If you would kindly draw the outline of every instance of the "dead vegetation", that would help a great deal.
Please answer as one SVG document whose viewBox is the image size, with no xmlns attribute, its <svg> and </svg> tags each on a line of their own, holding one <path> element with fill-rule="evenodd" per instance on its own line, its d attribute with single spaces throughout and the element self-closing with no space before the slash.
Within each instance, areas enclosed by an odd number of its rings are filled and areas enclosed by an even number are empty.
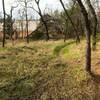
<svg viewBox="0 0 100 100">
<path fill-rule="evenodd" d="M 0 77 L 1 75 L 0 82 L 0 100 L 97 100 L 93 98 L 95 98 L 96 92 L 95 92 L 97 88 L 95 83 L 91 76 L 87 74 L 84 70 L 84 53 L 85 55 L 84 49 L 83 51 L 85 41 L 82 41 L 82 42 L 79 46 L 74 43 L 67 45 L 67 43 L 68 42 L 64 43 L 61 41 L 53 41 L 45 42 L 40 41 L 38 42 L 33 42 L 28 45 L 21 44 L 17 47 L 0 48 Z M 92 54 L 95 56 L 93 56 L 93 60 L 99 61 L 98 56 L 95 55 L 99 55 L 99 50 L 98 50 Z M 99 66 L 95 68 L 94 68 L 97 72 L 99 67 Z M 100 64 L 96 61 L 96 65 Z M 61 47 L 60 50 L 59 49 L 58 51 L 59 47 Z M 55 55 L 55 54 L 59 54 L 60 55 Z M 68 43 L 72 41 L 67 41 L 69 42 Z M 71 49 L 74 48 L 76 49 Z"/>
</svg>

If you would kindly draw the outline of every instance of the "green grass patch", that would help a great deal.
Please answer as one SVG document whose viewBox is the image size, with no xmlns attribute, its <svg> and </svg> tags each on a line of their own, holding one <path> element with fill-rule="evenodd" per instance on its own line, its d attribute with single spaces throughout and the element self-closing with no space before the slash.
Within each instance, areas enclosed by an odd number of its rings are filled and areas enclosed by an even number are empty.
<svg viewBox="0 0 100 100">
<path fill-rule="evenodd" d="M 68 41 L 68 42 L 61 44 L 57 45 L 54 49 L 53 54 L 57 56 L 61 53 L 59 52 L 63 52 L 63 54 L 69 53 L 69 49 L 71 49 L 69 47 L 74 45 L 75 43 L 75 41 Z"/>
<path fill-rule="evenodd" d="M 59 45 L 54 48 L 53 54 L 57 56 L 58 56 L 60 52 L 63 48 L 67 46 L 67 44 L 61 44 L 63 45 Z"/>
</svg>

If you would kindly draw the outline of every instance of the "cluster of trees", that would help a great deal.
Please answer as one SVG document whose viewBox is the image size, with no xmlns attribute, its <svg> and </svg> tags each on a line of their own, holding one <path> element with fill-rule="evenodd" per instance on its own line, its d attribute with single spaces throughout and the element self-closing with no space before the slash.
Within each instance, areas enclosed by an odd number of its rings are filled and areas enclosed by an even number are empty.
<svg viewBox="0 0 100 100">
<path fill-rule="evenodd" d="M 49 29 L 53 24 L 53 29 L 54 27 L 57 31 L 55 32 L 62 33 L 64 37 L 64 41 L 66 41 L 66 38 L 74 38 L 76 39 L 76 43 L 80 43 L 81 38 L 79 37 L 84 36 L 86 37 L 86 71 L 91 72 L 91 48 L 94 50 L 96 50 L 96 43 L 97 27 L 98 23 L 97 20 L 97 16 L 96 11 L 94 7 L 96 6 L 97 7 L 96 5 L 93 5 L 93 3 L 98 5 L 98 0 L 84 0 L 86 1 L 80 0 L 71 0 L 70 3 L 70 7 L 66 7 L 65 2 L 64 4 L 63 0 L 59 0 L 60 3 L 63 9 L 64 10 L 60 12 L 57 10 L 55 11 L 49 15 L 50 14 L 43 14 L 41 9 L 40 6 L 40 1 L 42 0 L 16 0 L 18 1 L 18 5 L 21 5 L 23 8 L 22 12 L 23 13 L 24 11 L 24 15 L 22 14 L 21 15 L 22 20 L 25 14 L 26 25 L 27 41 L 27 43 L 29 43 L 29 39 L 28 24 L 28 9 L 31 9 L 35 11 L 40 17 L 40 23 L 38 28 L 37 29 L 39 32 L 39 28 L 43 26 L 44 27 L 43 30 L 45 34 L 46 40 L 47 42 L 50 38 L 50 33 Z M 3 47 L 5 46 L 5 42 L 6 36 L 5 38 L 6 30 L 6 17 L 5 5 L 4 0 L 2 0 L 3 9 L 3 13 L 4 17 L 3 20 Z M 13 23 L 12 14 L 13 8 L 11 10 L 11 15 L 9 16 L 8 17 L 8 22 L 10 22 L 10 29 L 7 29 L 7 30 L 11 30 L 9 32 L 11 35 L 13 32 Z M 32 2 L 34 2 L 36 4 L 37 8 L 36 10 Z M 44 16 L 49 16 L 49 18 L 48 18 Z M 91 37 L 92 37 L 92 41 L 91 41 Z M 92 48 L 91 45 L 91 44 L 92 42 Z"/>
</svg>

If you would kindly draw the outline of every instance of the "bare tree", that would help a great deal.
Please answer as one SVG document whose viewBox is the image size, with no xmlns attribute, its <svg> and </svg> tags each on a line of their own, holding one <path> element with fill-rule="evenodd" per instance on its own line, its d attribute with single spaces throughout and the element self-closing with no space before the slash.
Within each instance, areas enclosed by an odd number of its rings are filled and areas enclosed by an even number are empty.
<svg viewBox="0 0 100 100">
<path fill-rule="evenodd" d="M 24 38 L 24 26 L 23 28 L 24 24 L 23 22 L 24 20 L 24 11 L 23 10 L 19 10 L 19 14 L 21 21 L 20 22 L 22 35 L 22 38 Z"/>
<path fill-rule="evenodd" d="M 21 5 L 22 6 L 23 6 L 25 11 L 25 15 L 26 19 L 25 17 L 26 21 L 26 33 L 27 37 L 26 35 L 27 41 L 28 44 L 29 42 L 29 35 L 28 22 L 28 7 L 29 9 L 28 4 L 33 0 L 17 0 Z"/>
<path fill-rule="evenodd" d="M 86 41 L 87 39 L 86 48 L 86 71 L 90 73 L 91 71 L 91 33 L 90 22 L 87 11 L 82 1 L 83 0 L 77 0 L 77 1 L 79 5 L 84 18 L 86 29 Z"/>
<path fill-rule="evenodd" d="M 13 10 L 19 6 L 17 5 L 15 6 L 11 6 L 10 14 L 11 20 L 11 24 L 10 33 L 10 37 L 12 41 L 13 30 L 14 32 L 13 25 L 14 22 L 13 17 Z"/>
<path fill-rule="evenodd" d="M 37 6 L 38 10 L 38 12 L 33 6 L 29 7 L 31 8 L 37 12 L 41 19 L 41 21 L 42 21 L 44 26 L 46 30 L 46 40 L 48 41 L 50 39 L 48 29 L 47 24 L 43 17 L 42 12 L 40 6 L 40 0 L 34 0 Z"/>
<path fill-rule="evenodd" d="M 76 43 L 80 42 L 80 38 L 76 28 L 69 14 L 68 13 L 68 12 L 65 6 L 64 5 L 64 4 L 62 0 L 60 0 L 60 2 L 65 12 L 66 16 L 67 16 L 66 21 L 67 23 L 67 17 L 69 19 L 73 27 L 76 34 Z"/>
<path fill-rule="evenodd" d="M 6 1 L 2 0 L 3 12 L 4 17 L 3 20 L 3 42 L 2 46 L 5 47 L 5 42 L 6 36 L 5 32 L 6 34 L 5 29 L 6 17 L 5 6 L 5 2 Z"/>
<path fill-rule="evenodd" d="M 25 0 L 25 6 L 26 18 L 26 27 L 27 39 L 27 43 L 29 43 L 29 39 L 28 30 L 28 14 L 27 9 L 28 5 L 27 7 L 27 1 Z"/>
</svg>

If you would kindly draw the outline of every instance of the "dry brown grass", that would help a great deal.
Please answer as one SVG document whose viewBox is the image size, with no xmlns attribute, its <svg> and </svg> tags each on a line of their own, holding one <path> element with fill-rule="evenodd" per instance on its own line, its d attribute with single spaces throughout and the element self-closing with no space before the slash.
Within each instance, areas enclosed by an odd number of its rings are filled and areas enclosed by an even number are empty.
<svg viewBox="0 0 100 100">
<path fill-rule="evenodd" d="M 4 48 L 0 48 L 0 100 L 96 100 L 95 97 L 99 97 L 100 90 L 99 86 L 100 84 L 89 75 L 86 72 L 84 67 L 85 63 L 85 43 L 84 39 L 81 43 L 82 44 L 77 45 L 74 43 L 67 45 L 73 40 L 70 40 L 65 43 L 62 40 L 58 41 L 47 41 L 49 42 L 43 41 L 38 41 L 30 42 L 30 44 L 26 44 L 25 42 L 18 42 L 13 48 L 10 42 L 6 45 L 8 46 Z M 93 52 L 92 57 L 92 63 L 95 67 L 93 68 L 95 72 L 99 74 L 98 69 L 99 71 L 99 55 L 100 51 L 99 48 L 99 44 L 98 42 L 97 51 Z"/>
</svg>

